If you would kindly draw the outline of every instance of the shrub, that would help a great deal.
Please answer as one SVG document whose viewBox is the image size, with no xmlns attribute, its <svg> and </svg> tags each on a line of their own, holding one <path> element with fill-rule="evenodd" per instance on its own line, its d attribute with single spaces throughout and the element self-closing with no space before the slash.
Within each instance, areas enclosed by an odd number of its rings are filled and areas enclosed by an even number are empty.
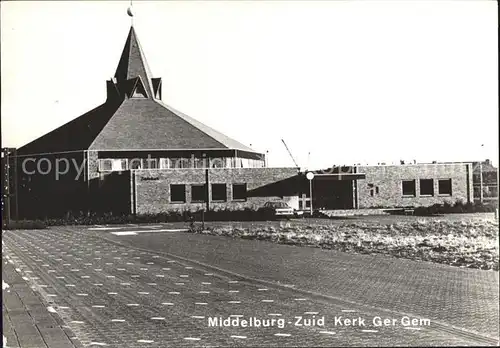
<svg viewBox="0 0 500 348">
<path fill-rule="evenodd" d="M 488 204 L 486 203 L 475 203 L 474 206 L 474 212 L 495 212 L 496 209 L 498 209 L 498 205 L 493 203 Z"/>
<path fill-rule="evenodd" d="M 497 207 L 493 204 L 475 203 L 469 202 L 465 203 L 461 200 L 458 200 L 453 204 L 446 202 L 443 204 L 435 204 L 431 206 L 423 207 L 418 207 L 414 209 L 414 215 L 423 216 L 429 216 L 441 214 L 460 213 L 469 213 L 490 212 L 494 212 Z"/>
<path fill-rule="evenodd" d="M 202 209 L 192 212 L 179 210 L 153 214 L 151 213 L 131 215 L 133 214 L 119 214 L 107 213 L 101 214 L 80 212 L 76 214 L 69 212 L 62 217 L 56 218 L 47 218 L 42 222 L 47 226 L 60 226 L 83 225 L 110 224 L 147 223 L 158 223 L 199 221 L 262 221 L 274 219 L 273 209 L 265 208 L 253 209 L 249 208 L 234 210 L 227 208 L 222 209 L 207 211 Z"/>
</svg>

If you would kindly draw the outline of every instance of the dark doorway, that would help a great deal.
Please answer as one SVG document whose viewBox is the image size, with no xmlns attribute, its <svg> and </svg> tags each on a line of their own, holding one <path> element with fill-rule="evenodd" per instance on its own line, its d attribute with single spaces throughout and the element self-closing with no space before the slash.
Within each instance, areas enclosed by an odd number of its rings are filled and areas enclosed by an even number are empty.
<svg viewBox="0 0 500 348">
<path fill-rule="evenodd" d="M 314 179 L 312 184 L 313 194 L 313 205 L 314 209 L 325 209 L 329 210 L 336 209 L 353 209 L 353 187 L 352 180 L 318 180 Z"/>
</svg>

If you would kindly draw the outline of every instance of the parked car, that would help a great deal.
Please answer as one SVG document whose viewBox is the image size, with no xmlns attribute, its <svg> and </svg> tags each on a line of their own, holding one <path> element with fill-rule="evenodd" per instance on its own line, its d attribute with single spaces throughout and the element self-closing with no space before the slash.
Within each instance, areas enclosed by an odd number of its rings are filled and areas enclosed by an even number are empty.
<svg viewBox="0 0 500 348">
<path fill-rule="evenodd" d="M 269 210 L 273 217 L 284 217 L 288 218 L 295 217 L 302 217 L 303 215 L 303 211 L 297 210 L 291 207 L 286 203 L 281 201 L 274 201 L 270 202 L 266 202 L 264 205 L 264 209 Z"/>
</svg>

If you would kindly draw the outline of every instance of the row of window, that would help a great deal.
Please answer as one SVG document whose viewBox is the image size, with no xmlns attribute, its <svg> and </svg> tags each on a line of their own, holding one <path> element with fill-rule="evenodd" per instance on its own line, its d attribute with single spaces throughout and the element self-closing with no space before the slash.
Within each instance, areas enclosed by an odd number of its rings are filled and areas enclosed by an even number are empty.
<svg viewBox="0 0 500 348">
<path fill-rule="evenodd" d="M 122 171 L 130 169 L 162 169 L 185 168 L 260 168 L 264 167 L 264 160 L 259 160 L 233 157 L 213 158 L 193 158 L 151 158 L 143 159 L 139 158 L 131 159 L 99 159 L 99 171 Z"/>
<path fill-rule="evenodd" d="M 434 196 L 434 179 L 419 179 L 420 191 L 420 196 Z M 452 179 L 438 179 L 438 195 L 452 195 Z M 416 196 L 416 180 L 402 180 L 402 196 Z"/>
<path fill-rule="evenodd" d="M 170 184 L 170 202 L 175 203 L 186 203 L 186 184 Z M 191 184 L 191 202 L 196 203 L 207 202 L 207 188 L 206 184 Z M 227 195 L 227 184 L 211 184 L 211 201 L 216 202 L 226 202 L 228 198 Z M 247 198 L 247 184 L 232 184 L 232 200 L 239 201 L 245 201 Z"/>
<path fill-rule="evenodd" d="M 498 187 L 496 186 L 491 186 L 483 185 L 482 189 L 483 193 L 483 198 L 494 198 L 498 197 Z M 474 186 L 473 184 L 474 197 L 478 199 L 481 195 L 481 186 L 476 184 Z"/>
</svg>

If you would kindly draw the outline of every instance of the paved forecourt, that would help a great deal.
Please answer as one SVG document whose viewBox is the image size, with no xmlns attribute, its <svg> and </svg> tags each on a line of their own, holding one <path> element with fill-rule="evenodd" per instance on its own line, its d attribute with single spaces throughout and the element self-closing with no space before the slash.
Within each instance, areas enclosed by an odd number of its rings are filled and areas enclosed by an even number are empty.
<svg viewBox="0 0 500 348">
<path fill-rule="evenodd" d="M 428 324 L 425 317 L 409 316 L 417 321 L 407 326 L 403 315 L 388 311 L 328 297 L 328 293 L 315 293 L 298 289 L 308 289 L 300 284 L 268 282 L 273 270 L 267 270 L 265 259 L 276 260 L 275 250 L 267 250 L 273 243 L 262 243 L 259 257 L 250 263 L 245 255 L 239 259 L 229 257 L 231 248 L 239 250 L 241 241 L 188 234 L 176 231 L 162 225 L 152 226 L 115 226 L 113 231 L 106 226 L 67 228 L 55 228 L 39 231 L 6 231 L 4 237 L 7 261 L 17 268 L 28 284 L 40 293 L 45 303 L 53 309 L 84 346 L 138 347 L 189 346 L 320 346 L 409 345 L 456 345 L 487 344 L 495 341 L 476 334 L 461 334 Z M 207 253 L 203 261 L 191 256 L 205 253 L 202 244 L 211 239 L 223 262 L 219 262 L 213 254 Z M 390 318 L 387 326 L 373 326 L 373 317 Z M 260 277 L 251 274 L 257 263 L 261 265 Z M 176 255 L 187 257 L 193 260 L 167 255 L 165 251 L 176 251 Z M 316 283 L 329 283 L 325 277 L 317 277 Z M 185 252 L 178 244 L 186 244 L 185 249 L 193 249 L 195 253 Z M 287 259 L 283 259 L 274 268 L 282 268 Z M 154 243 L 155 247 L 144 245 L 144 240 Z M 112 232 L 135 232 L 118 234 Z M 248 277 L 242 274 L 249 270 Z"/>
<path fill-rule="evenodd" d="M 292 284 L 297 288 L 357 303 L 402 313 L 409 313 L 432 319 L 435 324 L 442 323 L 446 326 L 498 339 L 499 325 L 499 272 L 454 267 L 435 263 L 400 259 L 382 255 L 358 255 L 316 248 L 283 245 L 262 241 L 184 233 L 173 234 L 161 233 L 133 236 L 117 236 L 109 234 L 101 234 L 102 237 L 137 247 L 180 256 L 254 278 L 285 284 Z"/>
<path fill-rule="evenodd" d="M 28 278 L 21 276 L 21 269 L 14 266 L 17 263 L 15 255 L 11 257 L 3 253 L 2 262 L 2 278 L 3 284 L 2 299 L 3 325 L 4 347 L 14 348 L 18 347 L 27 348 L 80 348 L 82 346 L 71 331 L 55 312 L 54 308 L 46 305 L 38 293 L 31 288 L 28 284 Z"/>
</svg>

